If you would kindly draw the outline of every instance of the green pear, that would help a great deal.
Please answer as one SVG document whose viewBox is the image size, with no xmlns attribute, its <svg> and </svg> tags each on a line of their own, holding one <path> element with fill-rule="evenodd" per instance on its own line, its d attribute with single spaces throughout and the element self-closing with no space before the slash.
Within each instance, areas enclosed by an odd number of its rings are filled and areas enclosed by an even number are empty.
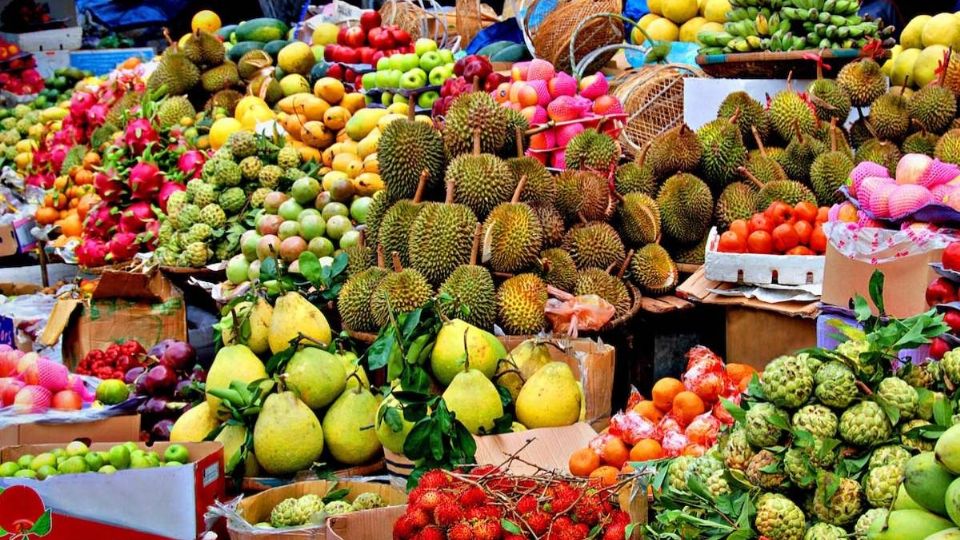
<svg viewBox="0 0 960 540">
<path fill-rule="evenodd" d="M 297 292 L 288 292 L 277 300 L 271 317 L 268 341 L 271 352 L 275 354 L 289 348 L 290 342 L 301 334 L 325 345 L 329 344 L 332 338 L 329 324 L 321 311 Z"/>
<path fill-rule="evenodd" d="M 469 324 L 459 319 L 453 319 L 443 325 L 437 336 L 436 342 L 431 355 L 431 368 L 438 381 L 444 386 L 449 385 L 455 376 L 462 371 L 468 354 L 470 367 L 479 371 L 489 379 L 493 377 L 497 369 L 498 361 L 507 356 L 506 349 L 494 335 Z"/>
<path fill-rule="evenodd" d="M 415 424 L 407 420 L 403 416 L 403 411 L 400 403 L 392 393 L 401 390 L 399 383 L 396 383 L 379 406 L 376 418 L 376 430 L 377 436 L 383 446 L 393 452 L 399 454 L 403 454 L 403 445 L 407 436 Z M 396 432 L 386 419 L 385 415 L 388 410 L 395 410 L 399 418 L 400 426 Z"/>
<path fill-rule="evenodd" d="M 242 464 L 239 460 L 239 455 L 243 445 L 246 440 L 248 431 L 245 425 L 238 424 L 226 424 L 214 440 L 223 444 L 224 450 L 224 459 L 225 473 L 229 475 L 237 465 Z M 248 452 L 247 459 L 249 459 L 253 452 Z"/>
<path fill-rule="evenodd" d="M 901 483 L 898 489 L 898 492 L 892 508 L 894 510 L 916 509 L 921 510 L 924 509 L 910 497 L 902 483 Z"/>
<path fill-rule="evenodd" d="M 495 421 L 504 414 L 503 408 L 499 393 L 494 385 L 485 374 L 478 370 L 471 367 L 457 373 L 442 395 L 448 409 L 455 414 L 457 419 L 473 434 L 479 434 L 481 429 L 487 432 L 493 430 Z"/>
<path fill-rule="evenodd" d="M 871 540 L 923 540 L 941 531 L 952 528 L 954 524 L 944 518 L 922 510 L 896 510 L 889 513 L 888 519 L 878 519 L 873 521 L 866 537 Z"/>
<path fill-rule="evenodd" d="M 545 342 L 533 338 L 524 341 L 511 351 L 507 359 L 500 360 L 494 380 L 497 384 L 506 388 L 510 393 L 515 402 L 524 383 L 539 369 L 551 361 L 549 345 Z"/>
<path fill-rule="evenodd" d="M 238 380 L 247 383 L 267 378 L 265 367 L 259 358 L 246 345 L 230 345 L 219 350 L 208 372 L 206 382 L 206 389 L 227 389 L 232 381 Z M 206 398 L 210 411 L 215 414 L 219 413 L 220 399 L 207 392 Z"/>
<path fill-rule="evenodd" d="M 276 475 L 292 474 L 309 467 L 320 457 L 324 446 L 324 436 L 321 424 L 314 412 L 292 392 L 286 391 L 267 396 L 254 426 L 253 441 L 257 460 L 268 473 Z"/>
<path fill-rule="evenodd" d="M 945 493 L 953 479 L 953 475 L 937 461 L 935 452 L 924 452 L 909 459 L 904 470 L 904 486 L 908 495 L 915 501 L 926 509 L 941 515 L 946 515 Z"/>
<path fill-rule="evenodd" d="M 336 356 L 324 350 L 314 347 L 305 347 L 294 354 L 286 366 L 284 373 L 284 381 L 288 389 L 294 391 L 306 405 L 313 409 L 320 409 L 332 403 L 344 390 L 346 374 L 342 362 L 338 360 Z"/>
<path fill-rule="evenodd" d="M 960 423 L 951 427 L 941 434 L 937 442 L 934 450 L 937 460 L 947 469 L 954 474 L 960 474 Z"/>
<path fill-rule="evenodd" d="M 343 365 L 346 376 L 346 388 L 356 388 L 361 385 L 368 388 L 370 387 L 369 380 L 367 375 L 363 367 L 359 365 L 358 358 L 356 354 L 351 351 L 345 351 L 335 355 Z M 355 377 L 350 376 L 355 373 Z"/>
<path fill-rule="evenodd" d="M 381 445 L 374 426 L 379 405 L 377 398 L 365 387 L 358 387 L 343 392 L 329 408 L 323 418 L 323 429 L 326 436 L 326 442 L 331 454 L 338 462 L 349 465 L 356 465 L 369 462 L 381 451 Z"/>
<path fill-rule="evenodd" d="M 515 406 L 518 421 L 530 429 L 571 425 L 577 421 L 581 413 L 582 394 L 577 381 L 568 365 L 562 362 L 550 362 L 535 373 L 523 386 L 518 395 Z"/>
<path fill-rule="evenodd" d="M 960 479 L 955 479 L 948 488 L 945 497 L 945 502 L 947 513 L 952 520 L 957 524 L 960 519 Z"/>
<path fill-rule="evenodd" d="M 955 527 L 943 530 L 939 532 L 929 536 L 924 539 L 927 540 L 960 540 L 960 528 Z"/>
</svg>

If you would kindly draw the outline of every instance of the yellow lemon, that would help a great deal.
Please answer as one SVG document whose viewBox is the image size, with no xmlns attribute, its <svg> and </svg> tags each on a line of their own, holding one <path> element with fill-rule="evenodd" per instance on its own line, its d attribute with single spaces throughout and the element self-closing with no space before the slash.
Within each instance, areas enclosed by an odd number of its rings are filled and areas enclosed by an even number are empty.
<svg viewBox="0 0 960 540">
<path fill-rule="evenodd" d="M 214 32 L 220 29 L 222 24 L 219 16 L 214 12 L 210 10 L 203 10 L 196 13 L 191 20 L 191 29 L 195 32 L 200 29 L 210 32 Z"/>
<path fill-rule="evenodd" d="M 707 24 L 707 20 L 702 17 L 694 17 L 681 25 L 679 32 L 679 40 L 683 42 L 688 42 L 690 43 L 697 42 L 697 35 L 705 24 Z"/>
<path fill-rule="evenodd" d="M 242 122 L 243 120 L 243 115 L 253 107 L 257 106 L 267 108 L 269 107 L 264 100 L 256 96 L 245 96 L 239 100 L 236 106 L 234 114 L 236 119 Z"/>
<path fill-rule="evenodd" d="M 681 24 L 691 19 L 697 15 L 699 8 L 696 0 L 664 0 L 662 6 L 663 16 L 677 24 Z"/>
<path fill-rule="evenodd" d="M 649 35 L 651 39 L 659 41 L 676 41 L 679 35 L 679 27 L 670 20 L 665 18 L 661 18 L 650 23 L 646 29 L 647 34 Z"/>
<path fill-rule="evenodd" d="M 732 7 L 728 0 L 705 0 L 703 7 L 703 15 L 709 22 L 722 23 L 726 22 L 726 13 L 732 10 Z"/>
<path fill-rule="evenodd" d="M 209 135 L 211 148 L 218 149 L 225 143 L 230 134 L 243 129 L 243 125 L 238 119 L 226 117 L 215 121 L 210 129 Z"/>
<path fill-rule="evenodd" d="M 337 41 L 337 36 L 340 28 L 335 24 L 331 23 L 320 23 L 314 30 L 312 34 L 311 41 L 311 45 L 322 45 L 335 44 Z"/>
</svg>

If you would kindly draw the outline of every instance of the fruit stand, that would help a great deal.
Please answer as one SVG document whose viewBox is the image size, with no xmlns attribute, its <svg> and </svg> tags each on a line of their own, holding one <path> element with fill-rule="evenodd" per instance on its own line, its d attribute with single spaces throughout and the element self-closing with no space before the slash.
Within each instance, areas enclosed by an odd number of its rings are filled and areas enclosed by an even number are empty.
<svg viewBox="0 0 960 540">
<path fill-rule="evenodd" d="M 0 439 L 0 538 L 257 539 L 595 539 L 944 540 L 960 536 L 960 77 L 960 13 L 931 13 L 901 22 L 879 20 L 855 0 L 649 0 L 640 14 L 631 2 L 534 2 L 499 15 L 488 7 L 393 0 L 375 12 L 336 2 L 285 14 L 280 2 L 266 16 L 237 21 L 224 9 L 171 15 L 163 30 L 113 33 L 64 7 L 18 0 L 0 6 Z"/>
</svg>

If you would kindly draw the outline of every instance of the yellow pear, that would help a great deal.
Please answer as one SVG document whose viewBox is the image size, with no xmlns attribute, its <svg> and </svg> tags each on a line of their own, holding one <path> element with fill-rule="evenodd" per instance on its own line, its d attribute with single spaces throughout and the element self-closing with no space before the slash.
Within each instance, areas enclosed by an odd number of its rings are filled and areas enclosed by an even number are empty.
<svg viewBox="0 0 960 540">
<path fill-rule="evenodd" d="M 325 350 L 314 347 L 304 347 L 292 356 L 284 371 L 284 382 L 290 390 L 294 391 L 306 405 L 313 409 L 319 409 L 332 403 L 344 390 L 346 374 L 342 363 L 332 354 Z"/>
<path fill-rule="evenodd" d="M 267 396 L 256 422 L 253 435 L 254 449 L 258 463 L 270 474 L 279 475 L 291 474 L 310 467 L 321 455 L 324 445 L 324 435 L 320 422 L 312 410 L 290 391 L 285 391 Z"/>
<path fill-rule="evenodd" d="M 199 442 L 204 440 L 220 423 L 215 413 L 215 409 L 211 408 L 208 403 L 204 402 L 195 406 L 188 410 L 180 416 L 171 428 L 170 437 L 170 442 Z"/>
<path fill-rule="evenodd" d="M 402 390 L 398 381 L 391 389 L 391 391 L 385 398 L 379 406 L 376 417 L 376 433 L 378 438 L 383 446 L 393 452 L 401 455 L 403 451 L 403 445 L 407 436 L 413 427 L 414 423 L 403 418 L 403 411 L 400 402 L 394 397 L 393 392 Z M 397 412 L 399 424 L 399 430 L 395 431 L 389 420 L 386 418 L 387 411 L 392 409 Z"/>
<path fill-rule="evenodd" d="M 517 420 L 530 429 L 571 425 L 580 418 L 582 397 L 580 388 L 569 366 L 562 362 L 550 362 L 535 373 L 523 386 L 516 401 Z"/>
<path fill-rule="evenodd" d="M 494 385 L 483 373 L 476 369 L 472 368 L 458 372 L 448 387 L 443 393 L 442 397 L 448 409 L 455 414 L 456 418 L 473 434 L 481 434 L 481 429 L 485 432 L 490 432 L 494 427 L 495 421 L 504 414 L 503 408 L 499 393 Z"/>
<path fill-rule="evenodd" d="M 323 430 L 330 453 L 338 462 L 349 465 L 356 465 L 370 462 L 381 450 L 381 443 L 374 428 L 379 404 L 376 397 L 366 388 L 359 387 L 343 392 L 329 408 L 323 418 Z"/>
<path fill-rule="evenodd" d="M 367 375 L 363 367 L 359 365 L 358 358 L 356 354 L 350 351 L 345 351 L 335 355 L 342 364 L 345 372 L 346 382 L 346 388 L 355 388 L 361 385 L 368 388 L 370 387 L 369 380 Z"/>
<path fill-rule="evenodd" d="M 455 376 L 462 371 L 468 356 L 470 368 L 477 370 L 488 378 L 492 378 L 497 369 L 498 361 L 507 356 L 505 347 L 494 335 L 469 324 L 459 319 L 453 319 L 442 326 L 431 354 L 431 368 L 438 381 L 443 385 L 449 385 Z"/>
<path fill-rule="evenodd" d="M 513 349 L 506 360 L 501 360 L 498 365 L 497 373 L 494 378 L 496 384 L 504 387 L 508 390 L 515 402 L 525 380 L 529 379 L 539 369 L 551 361 L 550 346 L 545 342 L 532 338 L 523 342 Z"/>
<path fill-rule="evenodd" d="M 923 42 L 922 38 L 925 26 L 933 17 L 929 15 L 918 15 L 908 22 L 901 32 L 900 43 L 904 49 L 923 48 Z"/>
<path fill-rule="evenodd" d="M 227 389 L 232 381 L 241 381 L 248 383 L 261 379 L 267 378 L 265 367 L 258 357 L 246 345 L 233 345 L 221 348 L 207 374 L 206 389 Z M 206 397 L 206 402 L 214 414 L 219 414 L 220 399 L 207 392 Z"/>
<path fill-rule="evenodd" d="M 329 344 L 331 340 L 331 332 L 329 324 L 321 311 L 297 292 L 288 292 L 277 300 L 271 319 L 269 336 L 268 340 L 271 352 L 275 354 L 289 348 L 291 341 L 301 334 L 325 345 Z"/>
<path fill-rule="evenodd" d="M 224 344 L 229 345 L 241 343 L 241 338 L 236 331 L 233 315 L 235 313 L 241 320 L 241 324 L 244 319 L 249 321 L 250 334 L 243 343 L 249 347 L 255 354 L 263 354 L 269 350 L 268 341 L 270 322 L 274 308 L 263 298 L 259 298 L 255 304 L 248 302 L 238 303 L 231 312 L 227 313 L 221 320 L 221 333 Z"/>
<path fill-rule="evenodd" d="M 245 425 L 237 424 L 226 424 L 214 440 L 223 444 L 224 450 L 224 459 L 225 473 L 230 475 L 236 466 L 240 465 L 244 466 L 245 472 L 257 469 L 257 462 L 253 455 L 252 449 L 248 449 L 248 452 L 245 461 L 241 463 L 239 454 L 246 439 L 248 431 Z M 251 474 L 245 474 L 245 476 L 254 476 Z"/>
</svg>

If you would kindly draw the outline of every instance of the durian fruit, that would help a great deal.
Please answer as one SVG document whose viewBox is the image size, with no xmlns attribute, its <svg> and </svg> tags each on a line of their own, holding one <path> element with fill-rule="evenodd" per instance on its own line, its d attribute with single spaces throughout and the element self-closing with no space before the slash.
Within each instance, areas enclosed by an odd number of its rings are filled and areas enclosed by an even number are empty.
<svg viewBox="0 0 960 540">
<path fill-rule="evenodd" d="M 474 213 L 465 205 L 453 203 L 453 188 L 452 181 L 449 185 L 446 203 L 425 203 L 411 224 L 408 237 L 408 256 L 411 267 L 418 271 L 433 285 L 440 285 L 458 266 L 469 263 L 474 233 L 478 221 Z"/>
<path fill-rule="evenodd" d="M 923 131 L 919 131 L 907 136 L 901 144 L 901 150 L 903 154 L 913 153 L 916 154 L 924 154 L 933 157 L 935 153 L 936 146 L 940 139 L 937 135 Z"/>
<path fill-rule="evenodd" d="M 424 276 L 414 269 L 403 269 L 395 252 L 393 253 L 394 271 L 386 275 L 374 289 L 370 301 L 370 307 L 376 327 L 382 327 L 389 321 L 391 311 L 398 314 L 408 312 L 423 306 L 433 296 L 433 290 Z"/>
<path fill-rule="evenodd" d="M 225 56 L 225 49 L 223 44 L 214 34 L 198 28 L 198 30 L 185 39 L 181 52 L 192 62 L 198 65 L 215 66 L 223 64 Z"/>
<path fill-rule="evenodd" d="M 761 104 L 744 91 L 737 91 L 727 95 L 721 103 L 717 113 L 717 118 L 731 118 L 738 114 L 735 120 L 744 141 L 750 141 L 753 128 L 757 131 L 761 141 L 766 142 L 770 136 L 771 128 L 770 120 L 766 110 Z"/>
<path fill-rule="evenodd" d="M 258 74 L 248 83 L 248 90 L 251 95 L 261 96 L 269 105 L 273 105 L 283 97 L 283 92 L 278 81 L 273 76 L 265 74 Z M 267 87 L 264 89 L 264 84 Z"/>
<path fill-rule="evenodd" d="M 654 198 L 642 193 L 630 193 L 622 197 L 622 202 L 618 210 L 620 226 L 624 238 L 629 244 L 642 245 L 657 241 L 660 235 L 661 218 L 659 208 Z"/>
<path fill-rule="evenodd" d="M 695 171 L 700 161 L 702 151 L 698 134 L 684 123 L 669 130 L 653 139 L 647 148 L 642 164 L 649 166 L 655 178 L 664 178 L 677 172 Z"/>
<path fill-rule="evenodd" d="M 475 135 L 479 134 L 479 153 L 497 153 L 507 140 L 508 119 L 504 108 L 499 105 L 490 94 L 482 91 L 461 94 L 452 102 L 446 114 L 443 134 L 445 146 L 450 156 L 457 156 L 471 152 L 474 148 Z"/>
<path fill-rule="evenodd" d="M 849 137 L 850 143 L 854 148 L 858 148 L 866 141 L 874 137 L 868 122 L 866 118 L 862 116 L 851 125 L 849 131 Z"/>
<path fill-rule="evenodd" d="M 372 267 L 357 274 L 351 275 L 343 285 L 337 299 L 337 307 L 345 327 L 355 331 L 376 331 L 378 328 L 374 320 L 370 305 L 370 300 L 374 291 L 384 277 L 389 273 L 380 267 Z"/>
<path fill-rule="evenodd" d="M 204 106 L 204 110 L 211 111 L 218 107 L 223 108 L 227 115 L 234 115 L 237 104 L 244 95 L 233 89 L 226 89 L 216 93 L 208 99 Z"/>
<path fill-rule="evenodd" d="M 521 201 L 529 204 L 534 207 L 547 206 L 553 206 L 556 200 L 557 190 L 556 182 L 553 176 L 539 160 L 526 156 L 507 159 L 505 163 L 510 169 L 516 182 L 519 183 L 521 177 L 526 177 L 526 188 L 522 191 Z M 382 155 L 382 149 L 378 151 L 378 155 Z"/>
<path fill-rule="evenodd" d="M 852 106 L 861 107 L 867 106 L 886 92 L 887 82 L 879 64 L 873 60 L 865 59 L 847 64 L 837 73 L 837 85 L 849 96 Z"/>
<path fill-rule="evenodd" d="M 668 250 L 676 263 L 699 265 L 704 264 L 705 256 L 705 251 L 708 235 L 705 235 L 700 241 L 694 244 L 686 246 L 677 246 Z"/>
<path fill-rule="evenodd" d="M 722 118 L 711 121 L 697 130 L 697 137 L 701 146 L 700 167 L 706 181 L 718 191 L 736 177 L 737 168 L 743 165 L 747 156 L 747 151 L 738 127 L 735 122 L 737 115 L 728 119 Z"/>
<path fill-rule="evenodd" d="M 501 148 L 499 155 L 505 159 L 514 156 L 524 156 L 523 147 L 524 133 L 530 128 L 527 118 L 517 110 L 510 108 L 503 108 L 507 118 L 505 141 Z"/>
<path fill-rule="evenodd" d="M 272 66 L 273 60 L 269 54 L 260 49 L 254 49 L 243 54 L 237 63 L 238 73 L 242 80 L 248 81 L 261 70 Z"/>
<path fill-rule="evenodd" d="M 960 164 L 960 129 L 954 129 L 944 134 L 939 140 L 935 148 L 934 156 L 944 162 L 956 164 Z"/>
<path fill-rule="evenodd" d="M 763 182 L 778 180 L 784 180 L 788 178 L 786 171 L 783 168 L 779 161 L 768 155 L 766 150 L 758 133 L 754 130 L 753 135 L 759 149 L 755 152 L 750 152 L 744 166 L 749 171 L 757 178 Z"/>
<path fill-rule="evenodd" d="M 825 144 L 811 136 L 802 133 L 798 133 L 787 146 L 779 161 L 789 178 L 795 179 L 804 182 L 809 180 L 809 171 L 814 159 L 820 154 L 826 152 L 827 148 Z"/>
<path fill-rule="evenodd" d="M 421 175 L 426 171 L 427 177 L 427 189 L 437 189 L 443 180 L 445 161 L 443 142 L 440 132 L 427 123 L 405 119 L 399 119 L 390 123 L 380 136 L 377 152 L 380 175 L 384 183 L 384 189 L 391 200 L 396 200 L 414 197 Z"/>
<path fill-rule="evenodd" d="M 850 99 L 834 80 L 822 78 L 822 70 L 818 64 L 818 78 L 810 84 L 807 91 L 814 106 L 816 116 L 822 121 L 827 122 L 835 118 L 840 123 L 845 122 L 850 113 L 852 105 Z"/>
<path fill-rule="evenodd" d="M 676 265 L 666 250 L 658 244 L 649 244 L 636 251 L 630 262 L 630 279 L 644 291 L 654 295 L 661 295 L 669 293 L 679 284 L 679 273 Z"/>
<path fill-rule="evenodd" d="M 637 164 L 643 161 L 641 160 L 637 162 L 629 162 L 618 167 L 615 172 L 614 183 L 617 193 L 625 194 L 637 192 L 646 194 L 651 196 L 655 196 L 657 187 L 656 178 L 649 166 Z"/>
<path fill-rule="evenodd" d="M 347 256 L 348 260 L 346 274 L 349 277 L 360 273 L 368 269 L 372 266 L 375 255 L 374 251 L 366 244 L 365 237 L 365 230 L 361 229 L 359 241 L 355 244 L 342 249 Z"/>
<path fill-rule="evenodd" d="M 625 247 L 620 237 L 614 228 L 605 222 L 589 222 L 576 225 L 565 234 L 563 248 L 568 251 L 579 269 L 592 268 L 605 268 L 622 260 L 625 255 Z"/>
<path fill-rule="evenodd" d="M 727 186 L 718 198 L 715 210 L 715 221 L 720 229 L 727 229 L 732 221 L 739 219 L 749 220 L 757 210 L 756 197 L 756 188 L 751 184 L 743 182 L 734 182 Z"/>
<path fill-rule="evenodd" d="M 786 89 L 776 94 L 770 101 L 768 111 L 771 123 L 776 131 L 783 140 L 789 141 L 798 134 L 811 135 L 815 132 L 819 122 L 813 106 L 809 101 L 793 90 L 789 80 Z"/>
<path fill-rule="evenodd" d="M 888 141 L 882 141 L 874 138 L 866 141 L 857 149 L 854 159 L 855 163 L 860 163 L 865 161 L 869 161 L 877 163 L 886 167 L 891 175 L 895 174 L 897 165 L 902 155 L 896 144 Z"/>
<path fill-rule="evenodd" d="M 414 199 L 403 199 L 398 201 L 385 212 L 376 229 L 375 237 L 378 245 L 382 246 L 386 253 L 397 253 L 401 264 L 409 266 L 410 262 L 408 250 L 410 238 L 410 228 L 423 207 L 416 195 Z M 417 195 L 422 195 L 422 189 L 418 188 Z M 423 179 L 421 183 L 426 183 Z"/>
<path fill-rule="evenodd" d="M 573 292 L 575 296 L 595 295 L 605 300 L 615 308 L 615 317 L 622 316 L 630 309 L 632 302 L 629 292 L 622 279 L 598 268 L 590 268 L 580 272 L 577 279 Z"/>
<path fill-rule="evenodd" d="M 579 215 L 588 220 L 605 220 L 610 203 L 609 183 L 604 177 L 589 171 L 582 171 L 567 169 L 556 178 L 557 189 L 556 207 L 560 214 L 570 221 L 577 220 Z"/>
<path fill-rule="evenodd" d="M 542 229 L 539 219 L 531 206 L 519 201 L 526 184 L 526 176 L 522 176 L 510 203 L 503 203 L 495 208 L 483 223 L 484 237 L 484 253 L 489 255 L 490 268 L 495 272 L 516 273 L 528 269 L 537 262 L 537 258 L 542 246 Z"/>
<path fill-rule="evenodd" d="M 541 226 L 542 236 L 542 243 L 545 248 L 558 246 L 562 244 L 564 236 L 566 232 L 565 222 L 563 218 L 553 206 L 535 206 L 533 208 Z"/>
<path fill-rule="evenodd" d="M 481 154 L 477 155 L 465 154 L 452 159 L 446 171 L 446 182 L 454 181 L 455 187 L 454 200 L 469 207 L 480 220 L 485 219 L 492 209 L 501 203 L 509 200 L 517 184 L 509 167 L 499 158 L 491 154 Z"/>
<path fill-rule="evenodd" d="M 597 171 L 606 174 L 610 168 L 615 166 L 621 155 L 621 149 L 619 143 L 607 134 L 599 132 L 595 129 L 589 128 L 574 136 L 568 143 L 564 155 L 567 168 Z"/>
<path fill-rule="evenodd" d="M 938 85 L 930 84 L 914 93 L 907 105 L 910 117 L 923 130 L 934 133 L 942 133 L 949 128 L 957 112 L 957 99 L 951 90 Z"/>
<path fill-rule="evenodd" d="M 180 123 L 181 120 L 185 118 L 193 119 L 196 115 L 196 111 L 190 101 L 184 96 L 172 96 L 163 100 L 157 107 L 157 119 L 162 127 L 171 127 Z"/>
<path fill-rule="evenodd" d="M 542 251 L 540 255 L 541 265 L 542 266 L 541 277 L 547 284 L 567 292 L 572 292 L 577 281 L 578 273 L 575 262 L 571 256 L 566 250 L 559 248 L 553 248 Z"/>
<path fill-rule="evenodd" d="M 156 68 L 147 81 L 147 89 L 152 92 L 165 86 L 167 95 L 176 95 L 185 94 L 200 81 L 200 70 L 185 55 L 175 52 L 165 52 Z"/>
<path fill-rule="evenodd" d="M 911 121 L 908 110 L 908 100 L 900 94 L 886 93 L 875 100 L 872 104 L 868 121 L 874 132 L 878 138 L 895 141 L 901 141 L 909 132 Z"/>
<path fill-rule="evenodd" d="M 661 187 L 656 200 L 660 210 L 662 229 L 665 236 L 680 243 L 692 243 L 699 240 L 709 228 L 714 210 L 714 202 L 709 187 L 700 179 L 690 173 L 679 173 L 667 179 Z"/>
<path fill-rule="evenodd" d="M 478 224 L 474 232 L 474 237 L 469 264 L 457 267 L 441 285 L 438 291 L 441 295 L 449 295 L 453 300 L 453 305 L 441 304 L 441 308 L 447 317 L 459 318 L 468 323 L 483 329 L 491 329 L 495 323 L 497 306 L 496 301 L 496 290 L 493 279 L 488 269 L 477 264 L 482 227 Z M 456 308 L 456 312 L 449 308 Z"/>
<path fill-rule="evenodd" d="M 817 132 L 815 138 L 819 141 L 827 142 L 836 139 L 836 150 L 845 152 L 849 155 L 853 156 L 853 148 L 849 145 L 848 138 L 848 134 L 845 129 L 837 125 L 840 120 L 828 122 L 821 123 L 821 127 Z"/>
<path fill-rule="evenodd" d="M 848 152 L 837 150 L 835 133 L 831 143 L 831 150 L 816 157 L 811 166 L 810 177 L 813 191 L 819 204 L 827 205 L 843 202 L 844 196 L 837 190 L 848 181 L 850 173 L 854 168 L 854 164 Z"/>
<path fill-rule="evenodd" d="M 143 91 L 129 90 L 109 108 L 104 120 L 105 124 L 122 125 L 124 116 L 131 117 L 141 105 L 143 98 Z"/>
<path fill-rule="evenodd" d="M 239 83 L 239 76 L 236 65 L 231 62 L 227 62 L 216 67 L 209 69 L 201 74 L 201 85 L 205 91 L 212 93 L 235 86 Z"/>
<path fill-rule="evenodd" d="M 516 335 L 536 334 L 543 330 L 546 325 L 545 309 L 548 296 L 546 284 L 537 275 L 530 273 L 525 273 L 510 278 L 502 283 L 497 293 L 497 302 L 498 318 L 500 325 L 506 333 Z"/>
<path fill-rule="evenodd" d="M 378 239 L 379 228 L 385 214 L 391 207 L 391 204 L 385 191 L 383 190 L 377 192 L 371 197 L 372 201 L 368 207 L 367 217 L 365 225 L 366 229 L 365 233 L 367 244 L 377 247 L 380 243 Z"/>
</svg>

